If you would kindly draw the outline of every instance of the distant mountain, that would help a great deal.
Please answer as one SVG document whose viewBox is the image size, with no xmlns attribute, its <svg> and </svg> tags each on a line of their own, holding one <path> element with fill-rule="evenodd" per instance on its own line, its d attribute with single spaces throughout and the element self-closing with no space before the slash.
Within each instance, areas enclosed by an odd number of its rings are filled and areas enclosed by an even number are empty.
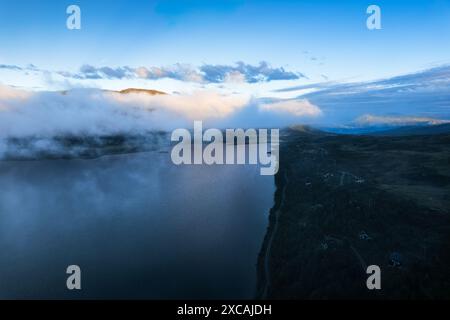
<svg viewBox="0 0 450 320">
<path fill-rule="evenodd" d="M 370 135 L 385 136 L 398 136 L 421 135 L 426 135 L 441 134 L 450 133 L 450 124 L 442 124 L 438 125 L 429 125 L 425 126 L 421 125 L 417 126 L 407 126 L 386 130 L 373 133 Z"/>
<path fill-rule="evenodd" d="M 308 125 L 296 125 L 289 127 L 290 130 L 298 134 L 307 134 L 322 135 L 326 135 L 331 133 L 326 131 L 325 131 L 312 127 Z"/>
<path fill-rule="evenodd" d="M 151 95 L 166 95 L 167 93 L 161 91 L 148 89 L 132 88 L 129 88 L 118 91 L 114 91 L 123 94 L 137 93 L 141 93 Z"/>
<path fill-rule="evenodd" d="M 167 93 L 161 91 L 149 89 L 133 88 L 125 88 L 127 89 L 119 90 L 120 91 L 114 90 L 102 90 L 105 92 L 110 92 L 124 94 L 131 94 L 135 93 L 153 95 L 166 95 Z M 66 95 L 70 90 L 64 90 L 60 92 L 62 95 Z"/>
<path fill-rule="evenodd" d="M 420 135 L 441 134 L 450 133 L 450 126 L 449 122 L 444 124 L 434 124 L 430 125 L 424 124 L 411 125 L 397 126 L 380 126 L 358 127 L 341 127 L 333 128 L 327 127 L 319 128 L 324 131 L 337 134 L 352 135 L 359 135 L 382 136 L 397 136 Z"/>
</svg>

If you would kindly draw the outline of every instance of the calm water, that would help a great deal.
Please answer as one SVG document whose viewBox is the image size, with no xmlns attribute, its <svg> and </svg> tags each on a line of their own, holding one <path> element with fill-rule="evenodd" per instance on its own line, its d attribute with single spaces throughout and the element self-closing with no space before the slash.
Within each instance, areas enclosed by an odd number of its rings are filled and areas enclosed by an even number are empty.
<svg viewBox="0 0 450 320">
<path fill-rule="evenodd" d="M 274 179 L 270 176 L 260 176 L 257 166 L 173 166 L 168 153 L 149 152 L 129 155 L 108 156 L 93 160 L 55 160 L 12 162 L 0 162 L 0 298 L 253 298 L 256 282 L 256 260 L 266 229 L 269 210 L 273 203 Z M 72 264 L 80 265 L 82 272 L 82 291 L 70 291 L 66 289 L 66 267 Z"/>
</svg>

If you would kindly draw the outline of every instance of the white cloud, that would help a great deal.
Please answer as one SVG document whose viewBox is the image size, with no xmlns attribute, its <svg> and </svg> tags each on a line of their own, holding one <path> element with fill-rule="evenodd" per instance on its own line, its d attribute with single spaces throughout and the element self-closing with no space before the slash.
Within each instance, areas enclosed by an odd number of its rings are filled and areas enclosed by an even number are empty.
<svg viewBox="0 0 450 320">
<path fill-rule="evenodd" d="M 245 80 L 245 75 L 238 71 L 232 71 L 228 73 L 227 73 L 225 77 L 224 82 L 229 83 L 245 83 L 246 79 Z"/>
<path fill-rule="evenodd" d="M 224 93 L 218 90 L 206 89 L 186 93 L 162 95 L 151 95 L 144 93 L 123 94 L 95 89 L 79 89 L 66 92 L 27 92 L 6 87 L 0 87 L 0 140 L 9 137 L 49 137 L 69 135 L 95 135 L 138 134 L 153 130 L 162 130 L 169 131 L 179 127 L 191 128 L 193 120 L 203 120 L 206 126 L 213 125 L 222 128 L 251 123 L 252 126 L 258 127 L 270 126 L 271 124 L 283 126 L 293 124 L 301 121 L 298 117 L 320 115 L 320 109 L 305 100 L 297 101 L 285 101 L 259 106 L 260 100 L 254 99 L 249 94 Z M 266 115 L 263 119 L 260 114 L 262 109 Z M 282 113 L 277 118 L 276 113 Z M 284 117 L 287 112 L 290 117 Z"/>
<path fill-rule="evenodd" d="M 7 109 L 8 108 L 8 104 L 4 101 L 4 99 L 8 99 L 22 100 L 27 98 L 30 94 L 31 93 L 26 92 L 26 91 L 14 89 L 10 87 L 6 86 L 0 84 L 0 112 Z"/>
<path fill-rule="evenodd" d="M 322 112 L 319 107 L 311 103 L 305 99 L 301 99 L 299 100 L 294 100 L 280 101 L 272 103 L 268 103 L 260 105 L 260 110 L 281 113 L 288 113 L 295 116 L 300 117 L 314 117 L 321 116 Z"/>
<path fill-rule="evenodd" d="M 286 80 L 297 80 L 305 77 L 302 73 L 285 70 L 283 67 L 272 67 L 267 61 L 263 61 L 255 65 L 239 62 L 233 65 L 214 65 L 204 64 L 199 66 L 183 63 L 177 63 L 167 66 L 141 66 L 136 68 L 129 66 L 97 66 L 86 64 L 81 66 L 77 72 L 65 70 L 54 71 L 41 69 L 33 65 L 29 65 L 25 67 L 14 65 L 10 65 L 0 64 L 0 71 L 8 71 L 28 75 L 29 72 L 43 75 L 48 74 L 68 79 L 84 81 L 99 80 L 112 80 L 117 79 L 126 81 L 140 79 L 154 80 L 167 79 L 172 79 L 187 82 L 204 84 L 211 83 L 238 82 L 257 83 Z"/>
<path fill-rule="evenodd" d="M 144 94 L 131 94 L 125 95 L 117 93 L 111 93 L 107 98 L 125 105 L 132 106 L 138 106 L 153 110 L 163 109 L 171 112 L 190 120 L 202 120 L 226 117 L 246 106 L 251 98 L 247 95 L 241 94 L 229 95 L 221 94 L 217 92 L 209 90 L 197 90 L 190 94 L 164 95 L 159 95 L 151 96 Z"/>
<path fill-rule="evenodd" d="M 0 84 L 0 99 L 23 99 L 28 97 L 32 94 L 28 92 L 23 90 L 15 89 L 9 86 L 5 86 Z"/>
<path fill-rule="evenodd" d="M 244 107 L 248 102 L 250 97 L 242 95 L 222 95 L 216 92 L 206 91 L 200 91 L 190 94 L 168 95 L 126 94 L 107 92 L 96 90 L 73 90 L 64 94 L 57 92 L 45 92 L 25 93 L 21 91 L 1 87 L 0 92 L 0 138 L 24 136 L 50 136 L 70 134 L 95 134 L 139 133 L 150 130 L 169 130 L 179 126 L 189 126 L 192 120 L 203 120 L 219 118 L 224 118 Z"/>
</svg>

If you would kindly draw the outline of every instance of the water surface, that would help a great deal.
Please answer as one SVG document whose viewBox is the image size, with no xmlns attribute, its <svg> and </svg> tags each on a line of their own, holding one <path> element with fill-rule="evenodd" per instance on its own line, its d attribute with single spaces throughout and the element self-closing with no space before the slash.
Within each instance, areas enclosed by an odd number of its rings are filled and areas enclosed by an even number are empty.
<svg viewBox="0 0 450 320">
<path fill-rule="evenodd" d="M 126 155 L 106 156 L 92 160 L 0 161 L 0 298 L 253 298 L 256 282 L 256 259 L 266 230 L 268 213 L 273 201 L 274 184 L 272 176 L 259 176 L 259 167 L 250 165 L 202 166 L 174 166 L 168 153 L 146 152 Z M 80 265 L 82 272 L 82 291 L 70 291 L 66 289 L 66 267 L 72 264 Z"/>
</svg>

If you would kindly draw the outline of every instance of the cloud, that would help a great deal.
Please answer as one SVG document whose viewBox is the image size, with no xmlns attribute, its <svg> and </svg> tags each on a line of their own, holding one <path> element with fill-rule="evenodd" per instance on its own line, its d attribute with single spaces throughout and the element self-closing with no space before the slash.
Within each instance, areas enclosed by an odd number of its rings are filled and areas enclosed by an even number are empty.
<svg viewBox="0 0 450 320">
<path fill-rule="evenodd" d="M 367 82 L 353 83 L 348 83 L 342 84 L 329 82 L 316 85 L 317 89 L 323 89 L 308 96 L 327 96 L 331 97 L 346 96 L 351 96 L 355 97 L 364 96 L 380 97 L 384 98 L 389 97 L 393 97 L 398 98 L 399 94 L 405 96 L 409 95 L 413 98 L 417 98 L 415 94 L 448 91 L 450 84 L 450 66 L 447 65 L 418 72 L 390 78 Z M 283 90 L 288 91 L 289 87 Z M 296 88 L 290 88 L 295 90 Z"/>
<path fill-rule="evenodd" d="M 64 135 L 95 135 L 132 134 L 144 133 L 153 130 L 170 130 L 180 125 L 187 126 L 194 119 L 205 119 L 225 117 L 236 110 L 245 106 L 250 98 L 243 96 L 223 96 L 215 92 L 202 91 L 191 94 L 169 95 L 125 94 L 83 89 L 70 91 L 65 94 L 57 92 L 39 92 L 23 96 L 21 92 L 11 89 L 7 90 L 3 88 L 0 92 L 0 138 L 13 137 L 40 136 L 50 137 Z"/>
<path fill-rule="evenodd" d="M 309 88 L 319 89 L 316 93 L 310 95 L 324 96 L 327 95 L 333 96 L 351 94 L 353 95 L 362 93 L 373 92 L 387 94 L 391 94 L 416 91 L 447 89 L 450 84 L 450 65 L 445 65 L 417 72 L 374 81 L 350 83 L 341 83 L 328 81 L 298 86 L 288 87 L 275 90 L 277 92 L 289 92 Z"/>
<path fill-rule="evenodd" d="M 116 67 L 106 66 L 98 67 L 87 64 L 81 66 L 77 72 L 71 72 L 63 70 L 54 72 L 47 70 L 40 69 L 31 64 L 26 67 L 22 67 L 14 65 L 0 65 L 0 69 L 19 71 L 35 71 L 50 74 L 54 73 L 66 78 L 71 78 L 81 80 L 112 79 L 146 79 L 151 80 L 166 79 L 171 79 L 188 82 L 203 83 L 247 82 L 248 83 L 267 82 L 279 80 L 295 80 L 304 77 L 303 73 L 287 71 L 283 67 L 273 68 L 267 62 L 263 61 L 256 65 L 254 65 L 238 62 L 234 65 L 218 65 L 204 64 L 199 67 L 195 67 L 189 64 L 184 64 L 178 63 L 168 66 L 144 66 L 136 67 L 124 66 Z"/>
<path fill-rule="evenodd" d="M 16 65 L 0 64 L 0 69 L 6 70 L 21 71 L 40 71 L 44 72 L 44 70 L 39 69 L 39 68 L 32 64 L 28 64 L 27 66 L 23 67 Z"/>
<path fill-rule="evenodd" d="M 308 100 L 304 99 L 299 99 L 301 100 L 297 100 L 277 101 L 279 102 L 260 104 L 260 110 L 281 113 L 287 113 L 299 117 L 316 117 L 322 115 L 322 111 L 315 105 L 311 104 Z"/>
<path fill-rule="evenodd" d="M 16 65 L 12 65 L 0 64 L 0 69 L 13 70 L 17 71 L 21 71 L 24 69 L 21 67 Z"/>
<path fill-rule="evenodd" d="M 246 81 L 245 77 L 246 76 L 238 71 L 233 71 L 228 73 L 227 73 L 225 77 L 224 82 L 229 83 L 243 83 Z"/>
<path fill-rule="evenodd" d="M 400 116 L 380 116 L 367 114 L 357 118 L 354 123 L 359 126 L 386 126 L 384 125 L 393 126 L 420 125 L 436 125 L 450 123 L 450 120 L 435 119 L 427 117 Z"/>
<path fill-rule="evenodd" d="M 199 83 L 203 82 L 203 76 L 195 69 L 191 66 L 187 64 L 176 64 L 171 66 L 165 67 L 149 67 L 151 68 L 141 67 L 137 68 L 134 70 L 137 77 L 141 78 L 154 80 L 166 78 L 178 80 L 182 81 L 195 82 Z"/>
<path fill-rule="evenodd" d="M 428 122 L 450 119 L 450 66 L 443 66 L 420 72 L 371 82 L 349 83 L 337 83 L 327 82 L 282 89 L 278 91 L 307 90 L 313 91 L 288 100 L 256 99 L 244 94 L 223 94 L 220 88 L 204 89 L 192 92 L 161 96 L 153 96 L 142 94 L 121 94 L 87 89 L 70 91 L 67 95 L 51 92 L 29 92 L 0 85 L 0 139 L 9 136 L 74 134 L 112 134 L 124 132 L 144 132 L 148 130 L 169 130 L 179 126 L 185 127 L 191 125 L 193 120 L 205 120 L 219 127 L 225 124 L 229 127 L 241 127 L 245 125 L 253 127 L 282 126 L 308 121 L 327 126 L 352 124 L 356 118 L 361 125 L 384 123 L 402 124 Z M 234 66 L 214 66 L 205 71 L 193 69 L 187 65 L 176 65 L 166 68 L 99 68 L 85 65 L 81 72 L 87 77 L 134 77 L 157 79 L 163 77 L 169 77 L 186 80 L 201 77 L 202 82 L 207 73 L 218 81 L 234 82 L 249 81 L 248 77 L 276 77 L 269 65 L 261 64 L 255 69 L 241 63 Z"/>
<path fill-rule="evenodd" d="M 333 82 L 327 82 L 329 81 L 325 82 L 313 83 L 308 84 L 290 87 L 283 88 L 274 90 L 273 92 L 287 92 L 298 91 L 308 89 L 317 89 L 315 90 L 322 89 L 326 89 L 330 88 L 337 83 Z"/>
<path fill-rule="evenodd" d="M 2 85 L 0 83 L 0 101 L 4 100 L 15 99 L 24 99 L 30 96 L 33 93 L 28 92 L 24 90 L 15 89 L 11 87 Z M 0 103 L 0 107 L 1 109 L 1 105 Z"/>
<path fill-rule="evenodd" d="M 150 110 L 162 110 L 167 111 L 177 118 L 186 119 L 190 121 L 197 120 L 206 120 L 211 119 L 224 118 L 244 107 L 250 102 L 250 96 L 241 94 L 227 95 L 221 94 L 215 91 L 201 90 L 190 94 L 162 95 L 149 96 L 144 94 L 131 94 L 125 95 L 118 93 L 113 93 L 107 97 L 121 105 L 131 107 L 136 106 Z"/>
<path fill-rule="evenodd" d="M 90 136 L 125 134 L 143 134 L 149 131 L 169 131 L 179 127 L 190 128 L 194 120 L 203 120 L 206 126 L 211 124 L 222 129 L 226 125 L 233 128 L 236 123 L 244 123 L 252 118 L 256 120 L 262 110 L 271 122 L 282 119 L 278 124 L 287 125 L 300 122 L 299 118 L 314 116 L 320 113 L 319 109 L 304 100 L 269 103 L 256 100 L 245 94 L 223 94 L 215 90 L 200 90 L 187 94 L 165 95 L 151 95 L 144 93 L 130 93 L 126 94 L 92 89 L 78 89 L 65 92 L 27 92 L 0 85 L 0 139 L 27 137 Z M 253 106 L 263 104 L 260 108 L 253 109 Z M 264 125 L 256 121 L 255 126 Z"/>
<path fill-rule="evenodd" d="M 265 82 L 279 80 L 295 80 L 304 77 L 304 74 L 286 71 L 283 67 L 273 68 L 266 62 L 262 61 L 256 66 L 244 63 L 245 62 L 237 62 L 236 65 L 217 65 L 205 64 L 200 67 L 200 69 L 204 75 L 205 80 L 209 82 L 216 83 L 224 82 L 231 73 L 238 73 L 244 76 L 247 83 Z"/>
<path fill-rule="evenodd" d="M 116 79 L 133 78 L 135 75 L 135 71 L 128 67 L 119 67 L 115 68 L 107 67 L 102 67 L 98 68 L 87 64 L 80 67 L 79 73 L 73 75 L 69 73 L 63 72 L 58 73 L 64 76 L 71 76 L 78 79 Z"/>
<path fill-rule="evenodd" d="M 320 107 L 326 116 L 322 120 L 326 126 L 338 125 L 351 122 L 356 118 L 367 114 L 380 115 L 428 117 L 438 119 L 450 119 L 450 65 L 445 65 L 438 67 L 418 72 L 369 82 L 344 83 L 328 82 L 285 88 L 278 90 L 284 92 L 307 89 L 311 92 L 297 96 L 298 100 L 303 98 Z"/>
</svg>

